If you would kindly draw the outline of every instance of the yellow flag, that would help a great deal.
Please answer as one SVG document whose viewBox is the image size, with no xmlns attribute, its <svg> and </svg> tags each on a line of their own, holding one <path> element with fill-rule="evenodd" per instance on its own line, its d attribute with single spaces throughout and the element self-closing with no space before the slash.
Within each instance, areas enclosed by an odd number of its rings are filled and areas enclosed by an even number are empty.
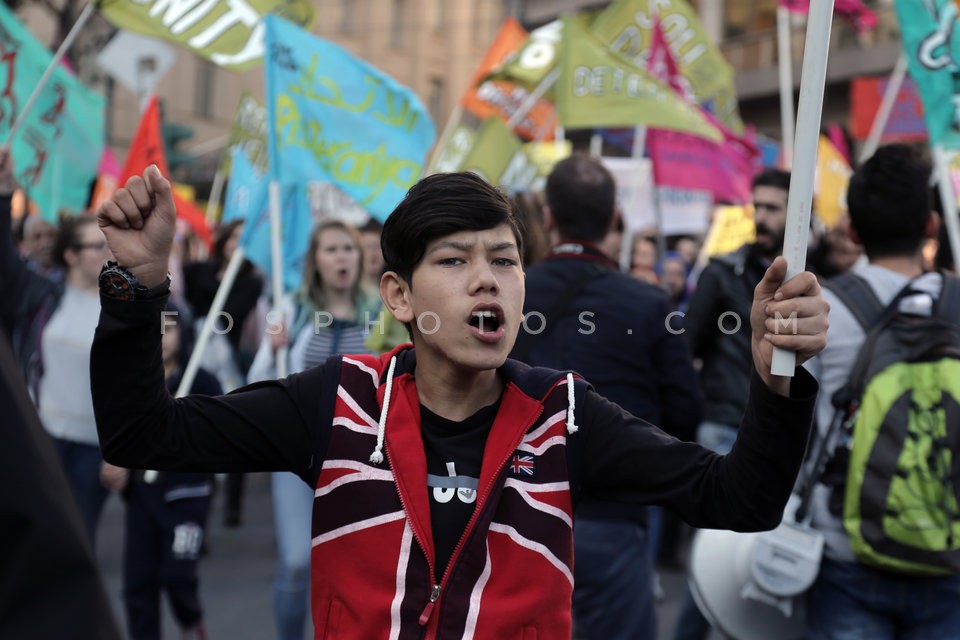
<svg viewBox="0 0 960 640">
<path fill-rule="evenodd" d="M 752 207 L 732 206 L 726 206 L 715 209 L 713 219 L 701 252 L 701 256 L 706 257 L 721 255 L 735 251 L 742 246 L 755 241 L 755 226 Z"/>
<path fill-rule="evenodd" d="M 819 140 L 817 159 L 817 186 L 815 200 L 816 214 L 827 228 L 834 228 L 847 211 L 846 197 L 847 189 L 852 170 L 844 157 L 825 136 L 821 136 Z"/>
<path fill-rule="evenodd" d="M 308 29 L 312 26 L 316 15 L 311 0 L 207 0 L 203 2 L 159 0 L 103 0 L 99 7 L 102 14 L 117 27 L 170 41 L 187 48 L 218 65 L 235 70 L 247 69 L 261 62 L 264 54 L 264 15 L 273 13 Z"/>
</svg>

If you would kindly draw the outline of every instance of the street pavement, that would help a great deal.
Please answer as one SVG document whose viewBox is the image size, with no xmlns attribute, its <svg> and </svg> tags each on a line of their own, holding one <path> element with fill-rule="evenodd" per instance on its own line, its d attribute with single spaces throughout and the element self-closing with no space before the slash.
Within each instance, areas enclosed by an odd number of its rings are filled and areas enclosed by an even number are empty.
<svg viewBox="0 0 960 640">
<path fill-rule="evenodd" d="M 275 636 L 272 614 L 271 586 L 275 571 L 275 546 L 268 474 L 252 474 L 248 476 L 244 507 L 244 518 L 240 528 L 224 528 L 222 520 L 222 493 L 215 496 L 208 531 L 208 554 L 201 560 L 200 577 L 202 601 L 204 605 L 208 640 L 273 640 Z M 121 599 L 123 531 L 123 502 L 115 495 L 111 495 L 105 509 L 98 534 L 97 553 L 106 586 L 114 606 L 119 625 L 125 625 Z M 672 569 L 660 572 L 665 597 L 658 603 L 659 640 L 670 640 L 674 621 L 681 602 L 684 586 L 684 576 L 681 570 Z M 171 640 L 180 640 L 179 631 L 165 604 L 163 638 Z M 717 640 L 721 637 L 714 633 L 709 640 Z"/>
</svg>

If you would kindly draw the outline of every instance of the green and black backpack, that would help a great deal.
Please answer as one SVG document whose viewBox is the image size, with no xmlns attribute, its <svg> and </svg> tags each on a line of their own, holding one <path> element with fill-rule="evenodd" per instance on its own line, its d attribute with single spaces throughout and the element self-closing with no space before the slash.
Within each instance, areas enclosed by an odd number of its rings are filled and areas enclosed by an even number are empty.
<svg viewBox="0 0 960 640">
<path fill-rule="evenodd" d="M 856 557 L 865 564 L 895 572 L 916 575 L 940 575 L 960 573 L 960 339 L 960 279 L 945 274 L 939 299 L 916 289 L 912 281 L 884 308 L 867 282 L 854 274 L 845 274 L 825 284 L 851 311 L 867 334 L 847 382 L 832 398 L 837 413 L 827 437 L 838 442 L 826 475 L 835 478 L 834 496 L 843 500 L 836 503 Z"/>
</svg>

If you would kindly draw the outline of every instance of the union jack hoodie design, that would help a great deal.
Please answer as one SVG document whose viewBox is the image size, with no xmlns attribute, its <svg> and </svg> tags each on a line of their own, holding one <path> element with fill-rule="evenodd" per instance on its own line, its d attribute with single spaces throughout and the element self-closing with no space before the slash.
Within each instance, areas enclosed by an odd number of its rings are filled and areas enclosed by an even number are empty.
<svg viewBox="0 0 960 640">
<path fill-rule="evenodd" d="M 319 417 L 333 426 L 316 486 L 312 528 L 312 609 L 317 639 L 523 639 L 571 637 L 570 603 L 573 585 L 572 505 L 568 466 L 568 439 L 575 430 L 575 403 L 583 398 L 588 384 L 573 376 L 508 360 L 501 370 L 507 384 L 484 450 L 475 510 L 438 585 L 434 578 L 434 549 L 426 478 L 427 465 L 420 433 L 419 401 L 413 377 L 414 351 L 407 345 L 382 356 L 342 356 L 332 416 Z M 536 459 L 535 475 L 510 473 L 511 464 L 517 455 Z M 374 450 L 384 452 L 380 463 L 370 462 Z M 383 434 L 382 449 L 378 447 L 378 431 Z"/>
</svg>

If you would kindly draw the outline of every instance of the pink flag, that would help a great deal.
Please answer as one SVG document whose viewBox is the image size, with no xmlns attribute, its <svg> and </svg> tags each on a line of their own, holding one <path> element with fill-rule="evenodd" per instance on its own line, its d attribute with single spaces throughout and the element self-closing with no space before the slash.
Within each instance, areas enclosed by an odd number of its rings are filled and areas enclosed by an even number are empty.
<svg viewBox="0 0 960 640">
<path fill-rule="evenodd" d="M 835 0 L 834 13 L 848 22 L 859 32 L 865 32 L 877 26 L 878 19 L 875 13 L 863 4 L 862 0 Z M 809 10 L 810 0 L 780 0 L 780 6 L 785 8 L 792 12 L 806 14 Z"/>
<path fill-rule="evenodd" d="M 748 202 L 751 196 L 751 179 L 760 167 L 760 152 L 756 145 L 746 137 L 739 137 L 724 126 L 711 114 L 702 109 L 704 116 L 723 133 L 724 139 L 719 143 L 688 134 L 656 129 L 649 130 L 647 136 L 647 149 L 653 164 L 654 181 L 657 185 L 686 189 L 711 191 L 715 200 L 739 204 Z M 653 28 L 647 71 L 673 88 L 691 102 L 695 102 L 690 84 L 680 71 L 657 20 Z"/>
</svg>

